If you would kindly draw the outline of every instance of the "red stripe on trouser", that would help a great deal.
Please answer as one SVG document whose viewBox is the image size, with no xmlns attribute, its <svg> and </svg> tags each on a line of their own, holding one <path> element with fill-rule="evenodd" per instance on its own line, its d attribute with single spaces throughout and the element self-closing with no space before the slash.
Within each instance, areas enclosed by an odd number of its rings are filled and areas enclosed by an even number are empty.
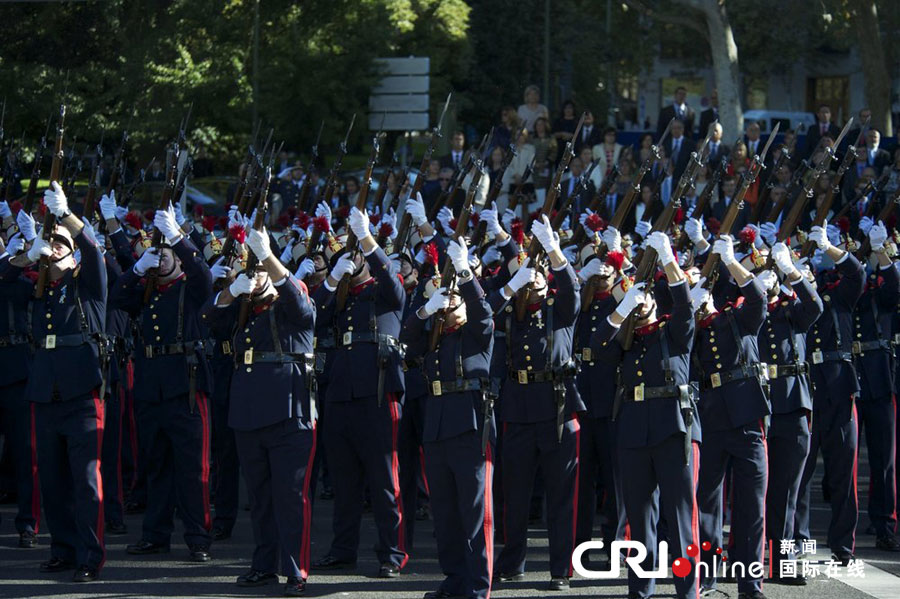
<svg viewBox="0 0 900 599">
<path fill-rule="evenodd" d="M 575 546 L 577 523 L 580 464 L 580 424 L 577 417 L 571 421 L 574 425 L 576 450 L 575 459 L 575 480 L 573 497 L 572 516 L 572 551 L 574 552 Z M 570 578 L 573 574 L 573 566 L 570 559 L 568 574 Z"/>
<path fill-rule="evenodd" d="M 484 483 L 484 519 L 483 528 L 487 561 L 489 586 L 486 599 L 490 599 L 490 585 L 493 578 L 493 519 L 492 496 L 493 462 L 492 449 L 489 442 L 486 448 Z"/>
<path fill-rule="evenodd" d="M 98 569 L 105 563 L 105 554 L 104 531 L 105 520 L 104 509 L 103 487 L 101 470 L 102 458 L 102 446 L 104 427 L 104 404 L 102 398 L 99 397 L 99 393 L 95 390 L 92 397 L 95 405 L 95 415 L 97 430 L 97 458 L 95 464 L 95 468 L 96 484 L 98 496 L 98 514 L 96 528 L 97 537 L 103 554 Z"/>
<path fill-rule="evenodd" d="M 423 446 L 419 444 L 419 450 L 420 464 L 421 474 L 426 494 L 430 497 L 430 490 L 427 478 L 426 469 L 424 450 Z"/>
<path fill-rule="evenodd" d="M 313 471 L 313 465 L 315 457 L 317 438 L 317 431 L 316 422 L 312 421 L 313 432 L 312 445 L 308 459 L 307 465 L 304 478 L 302 491 L 303 529 L 300 552 L 299 563 L 300 572 L 302 580 L 306 580 L 310 569 L 310 550 L 311 516 L 311 500 L 309 496 L 309 488 Z"/>
<path fill-rule="evenodd" d="M 856 438 L 856 445 L 854 453 L 853 466 L 852 470 L 854 502 L 858 513 L 858 462 L 859 440 L 858 429 L 859 431 L 859 424 L 857 408 L 853 397 L 851 394 L 853 424 L 856 430 L 855 436 Z M 852 533 L 852 543 L 851 552 L 855 550 L 856 527 L 854 526 Z"/>
<path fill-rule="evenodd" d="M 762 440 L 764 451 L 765 478 L 762 495 L 763 501 L 763 507 L 762 511 L 763 523 L 762 529 L 763 535 L 763 542 L 761 546 L 759 560 L 761 564 L 765 564 L 765 543 L 766 519 L 765 498 L 767 495 L 769 475 L 768 452 L 768 448 L 764 421 L 760 421 Z M 760 580 L 760 589 L 762 589 L 764 580 Z M 771 568 L 771 557 L 770 559 L 770 570 Z"/>
<path fill-rule="evenodd" d="M 691 526 L 692 542 L 696 547 L 700 547 L 699 534 L 699 511 L 696 497 L 696 493 L 699 476 L 699 446 L 697 442 L 692 442 L 692 455 L 693 459 L 692 470 L 692 487 L 691 491 L 692 505 L 692 517 Z M 699 598 L 700 578 L 695 571 L 695 577 L 694 584 L 696 593 Z M 695 564 L 698 558 L 694 558 Z"/>
<path fill-rule="evenodd" d="M 201 483 L 202 487 L 204 516 L 204 527 L 208 532 L 211 528 L 209 481 L 210 466 L 209 459 L 209 437 L 210 433 L 209 424 L 209 418 L 207 398 L 204 392 L 197 391 L 196 394 L 196 405 L 198 406 L 202 425 Z"/>
<path fill-rule="evenodd" d="M 391 439 L 392 443 L 391 456 L 391 474 L 393 490 L 398 513 L 398 549 L 404 553 L 404 557 L 399 567 L 402 568 L 406 565 L 409 556 L 406 554 L 405 531 L 405 526 L 403 520 L 403 506 L 399 480 L 398 440 L 399 426 L 399 413 L 395 399 L 395 394 L 389 393 L 387 396 L 391 421 Z"/>
<path fill-rule="evenodd" d="M 41 507 L 40 502 L 40 489 L 36 442 L 36 427 L 35 420 L 34 403 L 30 403 L 30 430 L 31 458 L 32 496 L 31 515 L 34 520 L 34 533 L 38 535 L 39 529 Z"/>
</svg>

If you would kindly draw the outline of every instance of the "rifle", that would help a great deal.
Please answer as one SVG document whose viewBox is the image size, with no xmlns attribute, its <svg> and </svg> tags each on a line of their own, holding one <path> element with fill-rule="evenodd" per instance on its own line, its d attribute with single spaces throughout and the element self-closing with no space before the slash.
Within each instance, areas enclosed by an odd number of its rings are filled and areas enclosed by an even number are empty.
<svg viewBox="0 0 900 599">
<path fill-rule="evenodd" d="M 271 140 L 274 130 L 271 128 L 260 155 L 254 147 L 255 142 L 249 146 L 248 151 L 249 156 L 244 173 L 244 180 L 238 183 L 233 200 L 237 202 L 238 212 L 242 217 L 253 212 L 247 208 L 254 195 L 257 183 L 257 170 L 262 169 L 262 156 L 266 151 Z M 223 245 L 222 255 L 227 258 L 236 256 L 235 239 L 229 227 L 226 240 Z"/>
<path fill-rule="evenodd" d="M 535 160 L 533 157 L 531 161 L 526 167 L 521 177 L 508 202 L 508 209 L 515 212 L 522 198 L 522 191 L 526 183 L 533 173 Z"/>
<path fill-rule="evenodd" d="M 375 197 L 373 201 L 373 210 L 376 206 L 381 211 L 384 198 L 388 190 L 388 184 L 390 175 L 392 174 L 398 163 L 398 158 L 396 153 L 393 153 L 391 161 L 388 167 L 384 170 L 378 183 L 378 186 Z M 397 209 L 393 205 L 393 199 L 390 207 Z M 385 214 L 388 210 L 384 210 Z"/>
<path fill-rule="evenodd" d="M 322 201 L 330 205 L 333 196 L 338 184 L 337 178 L 342 165 L 343 159 L 347 152 L 347 145 L 349 137 L 355 123 L 356 114 L 354 113 L 351 122 L 344 139 L 340 144 L 338 153 L 326 183 L 323 189 Z"/>
<path fill-rule="evenodd" d="M 773 205 L 768 214 L 765 222 L 774 223 L 778 220 L 788 201 L 802 185 L 806 173 L 810 172 L 815 168 L 806 159 L 801 162 L 801 168 L 798 167 L 793 174 L 788 184 L 785 189 L 785 193 L 783 197 Z"/>
<path fill-rule="evenodd" d="M 540 212 L 540 216 L 549 216 L 560 192 L 560 184 L 563 175 L 574 155 L 574 147 L 573 140 L 578 139 L 586 114 L 583 112 L 572 138 L 566 144 L 563 155 L 546 196 L 543 206 Z M 525 286 L 516 297 L 516 317 L 519 322 L 524 318 L 527 307 L 527 299 L 529 286 Z M 528 249 L 528 255 L 531 259 L 531 265 L 538 266 L 543 255 L 542 247 L 538 238 L 533 238 Z"/>
<path fill-rule="evenodd" d="M 112 192 L 117 186 L 120 175 L 125 149 L 129 136 L 128 132 L 126 129 L 123 133 L 120 145 L 116 152 L 105 195 L 110 196 Z M 89 221 L 93 213 L 93 201 L 89 207 L 86 200 L 85 205 L 85 215 Z M 101 218 L 99 228 L 101 232 L 106 232 L 106 227 L 105 220 Z"/>
<path fill-rule="evenodd" d="M 261 232 L 264 228 L 267 209 L 267 198 L 272 176 L 272 166 L 268 165 L 264 173 L 259 196 L 257 212 L 253 224 L 253 229 Z M 249 315 L 252 299 L 250 294 L 243 296 L 238 319 L 238 330 L 243 329 L 246 325 Z M 259 262 L 257 256 L 251 251 L 248 256 L 245 270 L 251 278 Z M 273 152 L 271 162 L 274 161 L 275 152 Z"/>
<path fill-rule="evenodd" d="M 145 182 L 146 178 L 146 172 L 150 170 L 155 162 L 155 157 L 151 159 L 146 168 L 139 170 L 138 175 L 125 190 L 121 204 L 123 207 L 127 207 L 131 200 L 133 199 L 136 188 Z"/>
<path fill-rule="evenodd" d="M 754 183 L 764 166 L 765 158 L 775 138 L 780 127 L 780 123 L 778 123 L 769 137 L 761 155 L 754 156 L 748 170 L 742 178 L 741 186 L 729 205 L 723 218 L 719 232 L 718 239 L 723 235 L 729 235 L 743 207 L 744 198 L 750 187 Z M 717 276 L 719 258 L 717 254 L 710 253 L 701 272 L 701 277 L 707 278 L 703 286 L 707 289 L 711 289 Z"/>
<path fill-rule="evenodd" d="M 249 145 L 246 159 L 240 172 L 244 173 L 240 177 L 236 186 L 234 195 L 232 201 L 238 204 L 243 197 L 244 191 L 248 185 L 250 172 L 257 155 L 255 147 L 258 141 L 259 132 L 261 125 L 261 120 L 256 125 Z M 269 137 L 266 142 L 266 146 L 272 135 L 273 130 L 270 130 Z"/>
<path fill-rule="evenodd" d="M 103 145 L 104 133 L 101 133 L 101 139 L 96 148 L 97 155 L 89 183 L 88 191 L 83 204 L 83 216 L 90 222 L 95 210 L 95 204 L 99 175 L 100 167 L 103 155 Z"/>
<path fill-rule="evenodd" d="M 61 174 L 64 157 L 63 144 L 66 107 L 63 103 L 60 108 L 50 174 L 50 181 L 59 181 Z M 42 296 L 48 280 L 50 262 L 48 256 L 41 256 L 39 274 L 34 293 L 34 297 L 39 300 Z M 56 219 L 51 211 L 47 210 L 43 221 L 42 236 L 44 240 L 49 242 L 52 237 L 53 231 L 56 225 Z"/>
<path fill-rule="evenodd" d="M 893 198 L 886 202 L 879 213 L 875 222 L 879 222 L 886 223 L 896 208 L 897 204 L 900 204 L 900 189 L 894 193 Z M 858 249 L 855 253 L 856 257 L 862 261 L 868 254 L 871 250 L 871 241 L 867 235 Z"/>
<path fill-rule="evenodd" d="M 749 222 L 755 223 L 759 221 L 761 215 L 768 202 L 771 191 L 777 184 L 775 177 L 780 170 L 790 159 L 790 154 L 786 146 L 785 146 L 774 165 L 766 184 L 761 193 L 756 203 L 752 208 Z"/>
<path fill-rule="evenodd" d="M 409 181 L 407 177 L 404 177 L 402 185 L 398 191 L 395 198 L 392 198 L 391 207 L 387 210 L 393 210 L 396 215 L 396 209 L 393 204 L 399 204 L 399 199 L 402 197 L 408 197 L 409 187 Z M 382 235 L 379 229 L 379 233 L 376 238 L 376 243 L 383 248 L 386 247 L 388 239 L 387 235 Z M 392 253 L 399 253 L 398 248 L 392 248 Z"/>
<path fill-rule="evenodd" d="M 429 222 L 433 222 L 442 208 L 449 202 L 452 210 L 453 200 L 466 175 L 480 158 L 483 159 L 483 153 L 485 146 L 489 147 L 494 135 L 494 128 L 492 127 L 489 134 L 483 136 L 481 143 L 475 152 L 470 151 L 465 166 L 456 171 L 452 180 L 445 191 L 440 194 L 427 216 Z"/>
<path fill-rule="evenodd" d="M 424 154 L 410 196 L 415 199 L 421 191 L 436 143 L 442 136 L 442 126 L 443 120 L 448 108 L 452 93 L 449 93 L 440 116 L 431 134 L 429 145 Z M 395 246 L 399 253 L 406 245 L 408 240 L 410 227 L 412 223 L 412 217 L 408 212 L 404 212 L 398 230 Z"/>
<path fill-rule="evenodd" d="M 175 179 L 177 171 L 179 150 L 176 145 L 171 152 L 165 185 L 162 192 L 159 204 L 157 209 L 162 210 L 166 210 L 172 199 L 175 186 Z M 154 268 L 147 272 L 143 301 L 145 305 L 149 302 L 156 289 L 158 281 L 158 269 Z M 151 240 L 152 248 L 158 249 L 162 242 L 162 234 L 158 229 L 154 229 Z"/>
<path fill-rule="evenodd" d="M 309 205 L 311 177 L 312 170 L 318 158 L 318 150 L 322 132 L 324 125 L 324 119 L 320 125 L 315 144 L 312 147 L 310 158 L 305 172 L 306 180 L 302 186 L 300 191 L 300 195 L 297 202 L 299 208 L 309 213 L 315 206 Z"/>
<path fill-rule="evenodd" d="M 870 179 L 862 190 L 856 193 L 853 199 L 842 207 L 835 216 L 833 220 L 836 221 L 846 215 L 862 198 L 867 196 L 871 193 L 874 193 L 873 200 L 881 191 L 890 179 L 891 171 L 886 169 L 878 180 Z M 866 215 L 869 216 L 872 211 L 872 207 L 875 202 L 873 201 L 866 206 Z"/>
<path fill-rule="evenodd" d="M 52 121 L 52 116 L 48 119 L 47 128 L 44 135 L 41 140 L 35 155 L 34 163 L 28 188 L 25 199 L 23 208 L 29 216 L 32 214 L 35 200 L 38 181 L 40 177 L 42 159 L 47 147 L 47 139 Z"/>
<path fill-rule="evenodd" d="M 502 181 L 506 171 L 513 158 L 517 155 L 515 142 L 511 142 L 507 150 L 504 154 L 499 172 L 495 178 L 490 182 L 490 186 L 483 208 L 489 208 L 497 198 L 502 188 Z M 479 220 L 478 224 L 472 237 L 471 246 L 477 248 L 481 246 L 485 238 L 487 222 Z"/>
<path fill-rule="evenodd" d="M 360 212 L 365 212 L 367 204 L 367 199 L 370 187 L 373 172 L 378 156 L 380 149 L 380 142 L 379 138 L 381 130 L 373 136 L 372 147 L 360 191 L 357 197 L 356 207 Z M 340 281 L 337 289 L 335 299 L 338 313 L 344 309 L 349 291 L 351 275 L 345 275 Z M 348 226 L 347 240 L 345 245 L 346 251 L 351 253 L 351 255 L 356 253 L 357 237 L 353 230 Z"/>
<path fill-rule="evenodd" d="M 596 213 L 600 210 L 603 200 L 608 196 L 610 191 L 615 183 L 619 174 L 618 165 L 615 164 L 608 175 L 604 178 L 599 189 L 596 190 L 587 209 L 592 213 Z M 586 241 L 587 234 L 583 227 L 579 226 L 575 228 L 572 239 L 572 245 L 579 247 Z"/>
<path fill-rule="evenodd" d="M 575 197 L 577 197 L 585 190 L 595 168 L 598 162 L 592 162 L 587 169 L 580 176 L 571 194 L 565 199 L 560 207 L 551 221 L 553 229 L 559 231 Z"/>
<path fill-rule="evenodd" d="M 728 163 L 723 160 L 718 168 L 714 171 L 712 179 L 708 182 L 698 199 L 689 217 L 692 219 L 701 219 L 707 208 L 711 199 L 712 195 L 721 179 L 727 173 Z M 679 239 L 676 248 L 678 252 L 684 252 L 690 242 L 686 235 L 682 235 Z"/>
</svg>

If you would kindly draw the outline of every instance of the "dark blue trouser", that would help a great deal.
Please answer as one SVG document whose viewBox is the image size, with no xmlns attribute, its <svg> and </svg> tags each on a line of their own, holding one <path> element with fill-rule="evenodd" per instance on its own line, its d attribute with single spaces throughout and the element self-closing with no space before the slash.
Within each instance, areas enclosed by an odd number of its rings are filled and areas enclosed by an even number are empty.
<svg viewBox="0 0 900 599">
<path fill-rule="evenodd" d="M 893 397 L 860 400 L 857 405 L 864 430 L 868 456 L 870 483 L 868 509 L 869 517 L 878 538 L 893 536 L 896 532 L 897 524 L 896 510 L 897 506 L 895 465 L 896 405 Z"/>
<path fill-rule="evenodd" d="M 104 406 L 98 390 L 71 400 L 46 403 L 34 403 L 38 457 L 44 510 L 51 537 L 51 556 L 77 564 L 100 569 L 105 559 L 103 533 L 104 519 L 101 459 L 104 424 Z"/>
<path fill-rule="evenodd" d="M 401 405 L 388 394 L 379 407 L 375 396 L 344 402 L 327 402 L 325 408 L 327 424 L 325 442 L 335 495 L 333 518 L 333 539 L 329 554 L 340 560 L 357 561 L 363 503 L 363 492 L 366 485 L 370 490 L 373 510 L 378 536 L 375 552 L 380 563 L 403 567 L 408 559 L 405 547 L 405 531 L 403 506 L 399 478 L 398 448 Z"/>
<path fill-rule="evenodd" d="M 277 573 L 306 580 L 310 565 L 310 536 L 312 505 L 309 491 L 316 440 L 316 431 L 301 428 L 298 419 L 289 419 L 260 429 L 234 432 L 242 470 L 250 498 L 252 524 L 255 546 L 251 569 L 269 573 Z"/>
<path fill-rule="evenodd" d="M 769 553 L 769 575 L 777 578 L 780 574 L 780 564 L 782 560 L 796 560 L 796 555 L 781 552 L 781 540 L 790 541 L 794 539 L 795 514 L 802 474 L 810 446 L 810 416 L 807 410 L 801 409 L 785 414 L 773 414 L 767 436 L 769 471 L 765 522 Z"/>
<path fill-rule="evenodd" d="M 491 490 L 493 463 L 493 449 L 489 444 L 483 457 L 481 449 L 481 435 L 479 431 L 471 431 L 458 436 L 425 444 L 426 468 L 429 483 L 439 563 L 446 577 L 439 589 L 452 595 L 486 599 L 490 592 L 493 564 L 493 518 Z"/>
<path fill-rule="evenodd" d="M 579 491 L 576 536 L 576 545 L 591 540 L 594 532 L 594 520 L 598 503 L 597 488 L 598 479 L 602 485 L 603 495 L 598 499 L 602 504 L 602 513 L 601 532 L 605 547 L 609 549 L 613 540 L 624 538 L 625 526 L 626 521 L 619 483 L 618 463 L 615 459 L 614 440 L 614 426 L 608 418 L 599 418 L 585 417 L 580 420 L 581 426 L 578 487 Z"/>
<path fill-rule="evenodd" d="M 115 524 L 122 524 L 124 517 L 124 502 L 122 474 L 122 448 L 124 411 L 126 406 L 124 386 L 117 382 L 107 391 L 106 402 L 106 409 L 101 464 L 103 479 L 104 507 L 106 521 Z"/>
<path fill-rule="evenodd" d="M 406 547 L 406 552 L 412 552 L 414 542 L 415 518 L 418 501 L 420 472 L 424 479 L 426 490 L 430 491 L 429 482 L 425 474 L 427 467 L 427 456 L 423 453 L 422 440 L 422 435 L 424 428 L 424 407 L 425 397 L 414 398 L 404 397 L 399 440 L 399 460 L 402 501 L 408 516 L 404 518 Z"/>
<path fill-rule="evenodd" d="M 192 412 L 187 394 L 157 402 L 138 402 L 137 408 L 141 432 L 141 441 L 146 444 L 148 501 L 143 523 L 143 540 L 168 546 L 174 529 L 174 517 L 176 506 L 184 527 L 184 540 L 187 545 L 209 546 L 210 542 L 209 477 L 210 428 L 208 399 L 204 393 L 198 391 L 195 408 Z"/>
<path fill-rule="evenodd" d="M 323 407 L 323 400 L 327 392 L 327 377 L 322 374 L 317 374 L 317 381 L 318 386 L 317 395 L 317 401 L 316 405 L 317 409 L 318 419 L 316 426 L 317 430 L 316 449 L 311 478 L 310 491 L 310 495 L 314 505 L 316 499 L 318 482 L 321 473 L 322 482 L 323 486 L 327 489 L 332 487 L 326 456 L 325 445 L 325 415 Z"/>
<path fill-rule="evenodd" d="M 668 526 L 667 534 L 670 556 L 688 558 L 693 564 L 688 576 L 674 578 L 677 597 L 681 599 L 697 599 L 699 592 L 695 566 L 698 559 L 687 557 L 686 548 L 689 543 L 699 547 L 698 510 L 695 493 L 699 466 L 699 445 L 693 442 L 688 464 L 685 463 L 684 436 L 676 434 L 651 447 L 634 448 L 616 447 L 622 475 L 621 482 L 624 503 L 632 540 L 641 542 L 647 550 L 647 556 L 641 565 L 646 572 L 655 569 L 658 551 L 657 526 L 661 504 Z M 656 580 L 639 578 L 629 567 L 628 572 L 628 591 L 644 598 L 654 596 Z M 611 558 L 617 560 L 619 555 Z"/>
<path fill-rule="evenodd" d="M 561 443 L 558 439 L 555 419 L 534 423 L 504 423 L 503 440 L 503 490 L 505 501 L 504 522 L 505 542 L 497 561 L 496 571 L 505 575 L 524 572 L 526 559 L 528 519 L 535 473 L 539 465 L 544 477 L 547 502 L 547 518 L 550 554 L 550 577 L 567 577 L 572 575 L 571 556 L 574 547 L 577 504 L 578 455 L 580 428 L 577 418 L 565 422 Z"/>
<path fill-rule="evenodd" d="M 832 513 L 827 537 L 828 547 L 834 552 L 853 552 L 855 545 L 855 535 L 858 518 L 857 476 L 858 422 L 854 398 L 850 397 L 840 401 L 831 402 L 826 399 L 815 401 L 812 421 L 810 451 L 806 461 L 801 481 L 794 529 L 796 540 L 801 541 L 810 539 L 810 484 L 815 471 L 820 447 L 823 455 Z"/>
<path fill-rule="evenodd" d="M 213 527 L 220 527 L 230 535 L 236 521 L 239 505 L 239 483 L 240 471 L 234 431 L 228 426 L 228 417 L 231 379 L 234 369 L 233 359 L 213 361 L 214 390 L 212 396 L 212 434 L 215 516 L 213 520 Z"/>
<path fill-rule="evenodd" d="M 36 431 L 32 404 L 24 399 L 26 380 L 9 385 L 0 387 L 0 424 L 2 424 L 0 447 L 0 456 L 9 451 L 14 468 L 17 499 L 17 512 L 15 523 L 17 532 L 38 532 L 40 519 L 40 488 L 38 478 L 36 440 Z"/>
</svg>

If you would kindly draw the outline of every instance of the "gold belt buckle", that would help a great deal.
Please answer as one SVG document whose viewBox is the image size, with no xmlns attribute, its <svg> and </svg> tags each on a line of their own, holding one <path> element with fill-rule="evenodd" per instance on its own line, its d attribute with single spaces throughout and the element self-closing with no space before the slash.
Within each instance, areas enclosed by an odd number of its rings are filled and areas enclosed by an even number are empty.
<svg viewBox="0 0 900 599">
<path fill-rule="evenodd" d="M 812 352 L 812 360 L 813 364 L 820 364 L 824 362 L 823 354 L 821 350 L 816 350 Z"/>
<path fill-rule="evenodd" d="M 253 363 L 253 350 L 252 348 L 247 350 L 244 353 L 244 364 L 247 365 L 252 365 Z"/>
<path fill-rule="evenodd" d="M 440 396 L 442 393 L 441 382 L 439 381 L 433 381 L 431 385 L 432 387 L 432 394 L 435 396 Z"/>
<path fill-rule="evenodd" d="M 852 353 L 858 355 L 862 353 L 861 347 L 861 343 L 858 341 L 854 341 L 853 343 L 852 341 L 851 349 Z"/>
<path fill-rule="evenodd" d="M 768 366 L 768 378 L 773 379 L 777 378 L 778 374 L 778 369 L 777 365 L 773 364 L 769 365 Z"/>
<path fill-rule="evenodd" d="M 528 375 L 527 370 L 521 370 L 517 371 L 517 379 L 519 384 L 527 384 L 528 382 Z"/>
<path fill-rule="evenodd" d="M 232 349 L 230 341 L 227 340 L 222 342 L 222 350 L 223 354 L 228 355 L 232 354 Z"/>
<path fill-rule="evenodd" d="M 722 384 L 721 379 L 721 375 L 718 373 L 713 373 L 710 378 L 711 380 L 711 384 L 712 388 L 717 388 L 721 387 Z"/>
<path fill-rule="evenodd" d="M 640 402 L 644 401 L 644 393 L 645 387 L 644 382 L 634 387 L 634 402 Z"/>
<path fill-rule="evenodd" d="M 313 339 L 312 348 L 315 349 L 316 349 L 317 345 L 317 337 L 314 336 Z"/>
<path fill-rule="evenodd" d="M 57 338 L 55 334 L 45 336 L 45 346 L 44 344 L 45 349 L 56 349 L 56 344 Z"/>
<path fill-rule="evenodd" d="M 592 353 L 590 348 L 586 348 L 582 350 L 582 360 L 586 362 L 588 362 L 592 361 Z"/>
<path fill-rule="evenodd" d="M 153 359 L 153 347 L 149 345 L 148 345 L 146 346 L 145 347 L 145 357 L 149 359 Z"/>
<path fill-rule="evenodd" d="M 894 335 L 893 339 L 893 343 L 896 345 L 900 345 L 900 333 L 898 333 Z"/>
<path fill-rule="evenodd" d="M 342 344 L 345 345 L 350 345 L 352 342 L 352 332 L 348 331 L 343 334 L 342 340 Z"/>
</svg>

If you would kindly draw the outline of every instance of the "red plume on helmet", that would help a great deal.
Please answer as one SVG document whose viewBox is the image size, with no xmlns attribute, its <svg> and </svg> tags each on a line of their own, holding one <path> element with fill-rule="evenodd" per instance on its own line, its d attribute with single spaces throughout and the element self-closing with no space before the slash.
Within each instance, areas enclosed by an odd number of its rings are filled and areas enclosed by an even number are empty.
<svg viewBox="0 0 900 599">
<path fill-rule="evenodd" d="M 203 216 L 201 223 L 204 229 L 208 231 L 212 232 L 216 226 L 217 222 L 217 218 L 213 215 Z"/>
<path fill-rule="evenodd" d="M 370 224 L 374 226 L 376 226 L 380 223 L 382 216 L 381 212 L 376 214 L 373 214 L 369 216 Z"/>
<path fill-rule="evenodd" d="M 677 208 L 673 217 L 673 223 L 676 225 L 680 225 L 684 221 L 684 217 L 685 213 L 682 207 Z"/>
<path fill-rule="evenodd" d="M 348 218 L 350 211 L 350 205 L 343 205 L 338 207 L 334 215 L 338 218 L 344 219 Z"/>
<path fill-rule="evenodd" d="M 454 231 L 456 231 L 459 221 L 457 217 L 453 217 L 448 223 L 448 226 Z"/>
<path fill-rule="evenodd" d="M 291 223 L 291 218 L 289 214 L 285 212 L 280 215 L 277 220 L 279 227 L 284 228 L 288 228 Z"/>
<path fill-rule="evenodd" d="M 315 217 L 312 221 L 314 228 L 321 233 L 330 232 L 330 225 L 329 220 L 327 216 L 321 216 L 319 217 Z"/>
<path fill-rule="evenodd" d="M 471 226 L 475 227 L 479 224 L 480 220 L 480 213 L 474 212 L 472 212 L 470 218 L 470 222 Z"/>
<path fill-rule="evenodd" d="M 756 232 L 752 227 L 746 226 L 740 231 L 739 236 L 740 242 L 748 246 L 754 244 L 756 237 Z"/>
<path fill-rule="evenodd" d="M 606 264 L 612 267 L 616 271 L 620 271 L 624 264 L 625 256 L 623 252 L 619 251 L 611 251 L 607 253 L 606 260 Z"/>
<path fill-rule="evenodd" d="M 228 217 L 223 215 L 224 216 L 219 216 L 216 222 L 218 227 L 223 230 L 227 230 L 228 228 L 228 224 L 229 220 Z"/>
<path fill-rule="evenodd" d="M 193 213 L 196 218 L 202 218 L 204 215 L 204 209 L 203 205 L 199 204 L 195 204 L 193 209 Z"/>
<path fill-rule="evenodd" d="M 424 249 L 425 259 L 425 263 L 434 266 L 436 269 L 438 262 L 438 250 L 436 244 L 433 242 L 431 242 L 426 245 Z"/>
<path fill-rule="evenodd" d="M 246 232 L 243 226 L 239 225 L 234 225 L 229 228 L 229 236 L 237 243 L 243 244 L 246 239 Z"/>
<path fill-rule="evenodd" d="M 18 214 L 18 213 L 23 207 L 22 202 L 21 202 L 17 200 L 12 203 L 10 207 L 13 214 Z"/>
<path fill-rule="evenodd" d="M 126 224 L 131 227 L 135 229 L 142 229 L 142 224 L 141 219 L 138 213 L 133 211 L 129 211 L 124 218 Z"/>
<path fill-rule="evenodd" d="M 584 224 L 586 228 L 594 232 L 600 231 L 606 228 L 607 224 L 604 220 L 600 215 L 596 213 L 591 213 L 585 220 Z"/>
<path fill-rule="evenodd" d="M 844 216 L 837 220 L 837 224 L 839 228 L 842 235 L 846 235 L 850 230 L 850 220 L 848 216 Z"/>
<path fill-rule="evenodd" d="M 292 219 L 300 228 L 306 229 L 309 225 L 311 221 L 310 217 L 305 211 L 296 212 Z"/>
<path fill-rule="evenodd" d="M 378 230 L 378 236 L 384 238 L 388 238 L 393 232 L 393 228 L 390 222 L 384 221 L 386 222 L 382 222 Z"/>
<path fill-rule="evenodd" d="M 295 206 L 289 206 L 286 211 L 292 220 L 297 217 L 299 212 L 303 212 L 297 210 L 299 209 Z"/>
<path fill-rule="evenodd" d="M 154 220 L 156 211 L 153 209 L 149 209 L 144 212 L 143 216 L 146 221 L 152 223 Z"/>
<path fill-rule="evenodd" d="M 721 222 L 717 218 L 713 217 L 709 217 L 706 221 L 706 227 L 709 232 L 714 235 L 718 235 L 721 228 Z"/>
<path fill-rule="evenodd" d="M 521 246 L 524 242 L 524 225 L 520 218 L 515 218 L 511 224 L 511 229 L 510 234 L 512 238 L 517 244 Z"/>
</svg>

